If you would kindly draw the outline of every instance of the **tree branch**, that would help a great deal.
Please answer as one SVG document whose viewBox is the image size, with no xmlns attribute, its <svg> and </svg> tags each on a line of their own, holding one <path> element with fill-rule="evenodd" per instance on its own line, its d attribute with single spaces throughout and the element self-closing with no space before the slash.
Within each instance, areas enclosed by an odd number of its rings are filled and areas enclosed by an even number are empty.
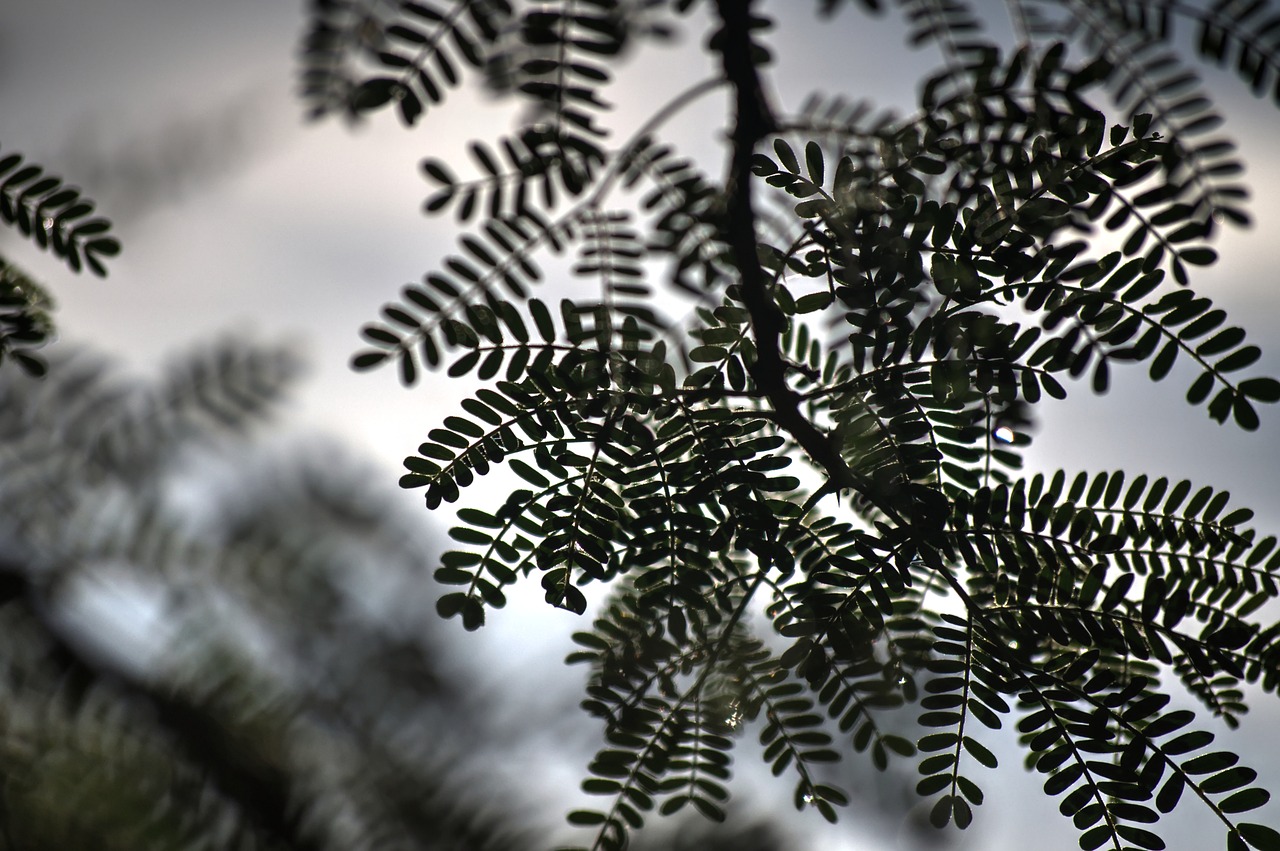
<svg viewBox="0 0 1280 851">
<path fill-rule="evenodd" d="M 781 354 L 781 337 L 787 322 L 770 294 L 758 257 L 750 162 L 758 143 L 776 131 L 779 126 L 768 105 L 753 54 L 750 32 L 751 0 L 716 0 L 716 9 L 722 25 L 712 39 L 712 47 L 719 52 L 725 77 L 735 89 L 734 125 L 731 136 L 732 151 L 724 229 L 740 279 L 739 295 L 751 318 L 756 358 L 748 367 L 753 380 L 772 405 L 776 421 L 828 475 L 835 488 L 855 487 L 858 480 L 841 454 L 837 441 L 814 425 L 800 410 L 801 396 L 787 384 L 787 366 Z"/>
<path fill-rule="evenodd" d="M 947 506 L 940 493 L 903 481 L 879 481 L 857 474 L 843 457 L 841 438 L 824 432 L 800 411 L 803 397 L 787 383 L 789 365 L 782 355 L 781 338 L 787 323 L 771 293 L 758 257 L 750 162 L 757 145 L 780 127 L 768 105 L 758 71 L 751 38 L 751 0 L 716 0 L 716 9 L 722 26 L 711 38 L 711 48 L 720 54 L 724 75 L 735 90 L 734 124 L 731 135 L 732 152 L 725 213 L 724 232 L 740 279 L 738 295 L 750 315 L 756 352 L 754 360 L 748 367 L 752 379 L 772 407 L 774 423 L 793 438 L 815 465 L 826 472 L 831 490 L 852 489 L 864 496 L 916 543 L 917 548 L 930 566 L 938 569 L 942 562 L 932 550 L 945 519 Z"/>
</svg>

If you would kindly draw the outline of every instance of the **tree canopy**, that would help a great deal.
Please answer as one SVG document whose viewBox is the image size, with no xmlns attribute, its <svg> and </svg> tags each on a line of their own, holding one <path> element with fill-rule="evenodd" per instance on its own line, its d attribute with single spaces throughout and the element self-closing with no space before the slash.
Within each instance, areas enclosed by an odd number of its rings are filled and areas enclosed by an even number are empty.
<svg viewBox="0 0 1280 851">
<path fill-rule="evenodd" d="M 900 0 L 912 45 L 935 48 L 942 65 L 921 77 L 919 110 L 902 117 L 874 111 L 860 89 L 815 96 L 799 107 L 777 103 L 770 80 L 770 27 L 816 11 L 836 26 L 862 26 L 879 2 L 763 5 L 729 0 L 373 3 L 317 1 L 303 49 L 302 93 L 312 115 L 358 116 L 392 107 L 407 126 L 447 119 L 447 92 L 471 71 L 523 111 L 516 133 L 471 144 L 469 165 L 426 159 L 427 211 L 459 221 L 458 250 L 367 325 L 356 368 L 394 364 L 409 385 L 428 367 L 478 379 L 478 390 L 406 459 L 402 487 L 423 488 L 429 509 L 453 502 L 500 466 L 524 480 L 503 500 L 462 506 L 439 569 L 439 613 L 476 630 L 518 581 L 538 581 L 548 603 L 586 617 L 569 660 L 591 670 L 583 707 L 603 724 L 605 740 L 582 785 L 600 804 L 568 814 L 592 849 L 619 849 L 653 816 L 688 809 L 723 819 L 734 740 L 750 729 L 772 771 L 794 779 L 794 804 L 834 820 L 847 795 L 827 778 L 829 764 L 861 754 L 877 766 L 914 759 L 935 825 L 967 827 L 984 797 L 980 769 L 997 767 L 991 737 L 1012 734 L 1086 849 L 1164 848 L 1160 817 L 1180 806 L 1201 807 L 1231 849 L 1280 849 L 1280 834 L 1257 812 L 1270 798 L 1236 754 L 1217 748 L 1207 715 L 1233 727 L 1246 709 L 1245 688 L 1277 689 L 1276 538 L 1256 532 L 1227 493 L 1143 471 L 1021 473 L 1039 403 L 1080 381 L 1102 394 L 1116 369 L 1144 369 L 1154 382 L 1191 371 L 1187 401 L 1217 421 L 1255 430 L 1259 405 L 1280 401 L 1280 382 L 1249 373 L 1261 352 L 1191 283 L 1220 228 L 1248 223 L 1240 161 L 1191 62 L 1230 66 L 1257 95 L 1280 99 L 1280 15 L 1268 2 L 1007 2 L 1012 42 L 970 3 Z M 716 58 L 717 74 L 681 90 L 630 138 L 611 139 L 608 92 L 625 52 L 681 27 Z M 662 137 L 665 121 L 718 97 L 729 110 L 723 163 L 696 162 Z M 565 257 L 596 293 L 551 303 L 537 296 L 547 258 Z M 1183 690 L 1201 704 L 1200 716 L 1171 699 Z"/>
<path fill-rule="evenodd" d="M 1280 9 L 1265 0 L 1007 0 L 1002 9 L 966 0 L 896 0 L 910 43 L 940 63 L 920 76 L 918 108 L 901 115 L 875 106 L 877 80 L 824 80 L 844 88 L 789 105 L 777 96 L 773 31 L 821 18 L 825 27 L 870 27 L 889 4 L 730 0 L 312 0 L 300 53 L 300 96 L 307 115 L 357 121 L 383 110 L 414 128 L 451 120 L 449 93 L 470 78 L 511 108 L 514 132 L 470 143 L 467 163 L 431 151 L 425 212 L 457 220 L 457 250 L 365 326 L 356 369 L 392 366 L 408 386 L 438 368 L 473 392 L 426 435 L 399 482 L 458 519 L 429 589 L 413 571 L 428 551 L 360 471 L 326 450 L 273 476 L 242 443 L 298 371 L 292 351 L 232 340 L 171 360 L 153 382 L 129 382 L 92 357 L 39 352 L 54 337 L 49 293 L 0 258 L 0 781 L 0 847 L 501 848 L 546 844 L 509 787 L 481 800 L 464 756 L 486 754 L 475 705 L 449 681 L 413 595 L 428 591 L 443 618 L 476 631 L 524 585 L 577 622 L 569 662 L 585 671 L 582 707 L 602 732 L 566 829 L 595 851 L 666 841 L 659 816 L 677 819 L 676 847 L 778 848 L 781 836 L 730 800 L 738 743 L 751 736 L 767 770 L 791 783 L 793 804 L 835 822 L 850 799 L 849 764 L 905 773 L 936 827 L 970 827 L 991 791 L 988 769 L 1033 776 L 1087 849 L 1165 849 L 1170 812 L 1194 809 L 1231 851 L 1280 849 L 1265 783 L 1214 735 L 1275 694 L 1280 677 L 1276 544 L 1225 491 L 1147 470 L 1030 473 L 1035 426 L 1070 388 L 1105 394 L 1120 369 L 1184 382 L 1191 414 L 1252 431 L 1280 384 L 1253 371 L 1262 353 L 1195 285 L 1221 230 L 1249 223 L 1242 164 L 1195 64 L 1226 67 L 1258 95 L 1280 101 Z M 0 220 L 74 269 L 103 275 L 120 244 L 80 190 L 18 153 L 0 151 Z M 670 100 L 626 135 L 610 101 L 631 55 L 674 37 L 713 61 L 706 80 L 664 80 Z M 162 598 L 170 641 L 144 666 L 99 639 L 75 602 L 121 580 L 128 607 Z M 173 490 L 213 446 L 236 446 L 236 482 L 195 520 Z M 720 161 L 679 149 L 668 130 L 692 113 L 722 149 Z M 363 581 L 396 601 L 373 613 L 354 588 Z M 1000 765 L 1015 743 L 1025 766 Z"/>
</svg>

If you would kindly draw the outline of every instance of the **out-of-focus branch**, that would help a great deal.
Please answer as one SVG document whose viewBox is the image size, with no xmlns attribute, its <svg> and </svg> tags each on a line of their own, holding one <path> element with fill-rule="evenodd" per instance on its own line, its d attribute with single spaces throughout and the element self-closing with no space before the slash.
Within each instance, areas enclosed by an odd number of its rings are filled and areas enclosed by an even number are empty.
<svg viewBox="0 0 1280 851">
<path fill-rule="evenodd" d="M 102 686 L 117 690 L 124 699 L 142 705 L 184 761 L 202 773 L 217 793 L 234 804 L 248 827 L 267 841 L 267 847 L 304 851 L 323 851 L 324 846 L 303 828 L 300 807 L 292 806 L 290 779 L 284 771 L 256 755 L 235 737 L 235 732 L 205 711 L 175 695 L 162 692 L 119 671 L 104 667 L 85 654 L 50 621 L 37 591 L 22 566 L 0 562 L 0 604 L 23 605 L 42 627 L 51 650 L 50 659 L 60 670 L 64 685 L 64 695 L 76 703 L 93 687 Z"/>
</svg>

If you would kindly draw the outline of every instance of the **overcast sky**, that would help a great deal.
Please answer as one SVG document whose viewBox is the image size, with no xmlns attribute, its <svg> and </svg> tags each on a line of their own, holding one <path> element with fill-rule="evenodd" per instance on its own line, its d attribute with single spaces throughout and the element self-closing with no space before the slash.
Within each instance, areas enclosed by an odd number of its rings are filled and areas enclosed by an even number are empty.
<svg viewBox="0 0 1280 851">
<path fill-rule="evenodd" d="M 382 465 L 390 482 L 427 431 L 452 410 L 462 391 L 433 376 L 414 391 L 400 389 L 392 370 L 356 376 L 347 367 L 359 326 L 452 249 L 454 232 L 448 220 L 425 219 L 419 209 L 427 189 L 416 166 L 425 155 L 455 154 L 470 136 L 491 136 L 508 125 L 507 113 L 466 92 L 410 132 L 385 113 L 354 132 L 334 122 L 306 124 L 294 95 L 294 53 L 304 22 L 299 0 L 45 0 L 5 3 L 0 14 L 0 152 L 18 150 L 82 186 L 112 219 L 125 247 L 106 281 L 71 276 L 59 263 L 9 234 L 0 234 L 0 249 L 50 285 L 60 305 L 57 318 L 63 339 L 103 349 L 142 369 L 163 362 L 166 353 L 230 331 L 298 341 L 314 366 L 288 417 L 300 427 L 329 432 Z M 1048 410 L 1032 456 L 1037 467 L 1097 470 L 1121 467 L 1227 487 L 1270 529 L 1280 528 L 1280 501 L 1274 481 L 1280 437 L 1280 410 L 1263 410 L 1264 427 L 1254 435 L 1218 425 L 1184 403 L 1185 380 L 1150 386 L 1143 371 L 1118 374 L 1112 394 L 1098 400 L 1077 386 L 1068 402 Z M 932 60 L 899 49 L 901 24 L 862 20 L 850 9 L 835 26 L 783 31 L 777 44 L 781 94 L 794 104 L 811 87 L 903 102 Z M 1280 230 L 1280 199 L 1260 190 L 1253 206 L 1256 227 L 1220 241 L 1223 261 L 1193 284 L 1227 308 L 1265 350 L 1262 373 L 1280 374 L 1280 290 L 1273 281 Z M 991 801 L 978 818 L 988 829 L 966 843 L 973 848 L 1021 848 L 1050 819 L 1061 819 L 1012 757 L 986 783 Z M 1280 162 L 1273 145 L 1280 114 L 1229 85 L 1222 102 L 1257 187 L 1280 187 Z M 696 81 L 705 61 L 690 51 L 659 53 L 617 90 L 615 100 L 629 105 L 659 102 L 681 79 Z M 1247 760 L 1280 786 L 1280 752 L 1257 748 Z M 1189 827 L 1174 848 L 1221 847 L 1221 836 Z M 528 642 L 506 670 L 526 670 L 545 646 Z M 488 641 L 500 644 L 516 637 L 511 620 L 489 631 Z M 1255 712 L 1253 727 L 1264 734 L 1280 715 L 1271 709 Z M 555 613 L 536 622 L 551 633 L 564 620 Z M 623 124 L 643 118 L 643 108 L 621 115 Z M 419 506 L 419 492 L 406 492 L 405 504 Z M 564 648 L 545 645 L 553 664 Z"/>
</svg>

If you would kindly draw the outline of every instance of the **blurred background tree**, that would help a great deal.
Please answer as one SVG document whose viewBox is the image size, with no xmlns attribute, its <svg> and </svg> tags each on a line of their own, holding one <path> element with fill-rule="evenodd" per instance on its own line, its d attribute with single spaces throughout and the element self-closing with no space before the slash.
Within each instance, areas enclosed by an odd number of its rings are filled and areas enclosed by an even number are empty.
<svg viewBox="0 0 1280 851">
<path fill-rule="evenodd" d="M 495 812 L 469 793 L 467 743 L 477 728 L 438 668 L 438 637 L 420 612 L 431 604 L 419 575 L 427 540 L 366 484 L 373 477 L 336 447 L 314 445 L 289 460 L 260 442 L 259 429 L 299 370 L 297 356 L 288 350 L 229 340 L 171 360 L 152 381 L 126 380 L 99 355 L 58 348 L 49 376 L 39 381 L 7 367 L 0 371 L 0 553 L 3 627 L 2 838 L 9 848 L 490 848 L 517 845 L 518 807 Z"/>
</svg>

